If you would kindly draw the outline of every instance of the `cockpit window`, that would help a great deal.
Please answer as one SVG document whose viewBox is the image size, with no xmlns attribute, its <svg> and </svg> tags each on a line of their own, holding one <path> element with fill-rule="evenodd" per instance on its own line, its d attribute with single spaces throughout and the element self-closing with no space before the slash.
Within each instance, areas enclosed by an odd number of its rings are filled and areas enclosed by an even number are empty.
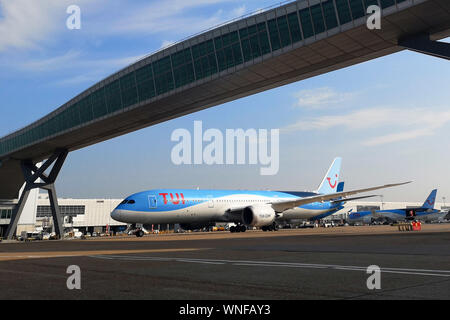
<svg viewBox="0 0 450 320">
<path fill-rule="evenodd" d="M 128 200 L 126 199 L 122 201 L 121 204 L 135 204 L 135 200 Z"/>
</svg>

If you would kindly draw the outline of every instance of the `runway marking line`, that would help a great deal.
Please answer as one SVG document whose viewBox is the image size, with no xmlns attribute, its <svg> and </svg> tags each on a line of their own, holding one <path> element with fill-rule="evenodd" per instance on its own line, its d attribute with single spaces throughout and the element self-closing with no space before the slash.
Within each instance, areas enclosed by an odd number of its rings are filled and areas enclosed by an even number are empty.
<svg viewBox="0 0 450 320">
<path fill-rule="evenodd" d="M 181 248 L 179 249 L 155 249 L 133 250 L 110 250 L 88 251 L 77 251 L 55 252 L 28 252 L 6 253 L 0 253 L 0 262 L 3 261 L 19 260 L 34 259 L 57 258 L 66 257 L 76 257 L 83 256 L 104 255 L 124 254 L 147 253 L 157 253 L 180 252 L 184 252 L 204 250 L 208 250 L 208 248 Z"/>
<path fill-rule="evenodd" d="M 206 259 L 157 257 L 151 257 L 115 255 L 95 255 L 89 257 L 93 258 L 111 260 L 134 261 L 148 261 L 171 262 L 193 263 L 206 264 L 225 265 L 257 267 L 284 267 L 289 268 L 324 269 L 331 269 L 345 271 L 355 271 L 366 272 L 368 267 L 356 266 L 334 265 L 285 262 L 264 261 L 232 260 Z M 415 275 L 441 277 L 450 277 L 450 270 L 411 269 L 411 268 L 381 268 L 381 273 L 387 273 L 409 275 Z"/>
</svg>

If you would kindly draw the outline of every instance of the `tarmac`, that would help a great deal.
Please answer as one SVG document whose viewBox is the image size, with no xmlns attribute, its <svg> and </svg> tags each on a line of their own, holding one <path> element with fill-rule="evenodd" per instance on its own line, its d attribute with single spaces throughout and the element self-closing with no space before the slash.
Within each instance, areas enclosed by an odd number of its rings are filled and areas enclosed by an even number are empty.
<svg viewBox="0 0 450 320">
<path fill-rule="evenodd" d="M 275 232 L 249 231 L 242 233 L 223 232 L 149 235 L 142 238 L 130 237 L 99 238 L 86 240 L 45 241 L 26 243 L 0 243 L 0 299 L 151 299 L 174 300 L 267 300 L 332 299 L 450 299 L 450 224 L 426 224 L 421 231 L 401 232 L 391 226 L 344 227 L 308 229 L 288 229 Z M 67 279 L 73 275 L 66 270 L 73 265 L 79 266 L 81 289 L 68 290 Z M 368 266 L 378 266 L 380 270 L 380 289 L 368 289 L 367 282 L 373 281 L 373 273 L 367 273 Z"/>
</svg>

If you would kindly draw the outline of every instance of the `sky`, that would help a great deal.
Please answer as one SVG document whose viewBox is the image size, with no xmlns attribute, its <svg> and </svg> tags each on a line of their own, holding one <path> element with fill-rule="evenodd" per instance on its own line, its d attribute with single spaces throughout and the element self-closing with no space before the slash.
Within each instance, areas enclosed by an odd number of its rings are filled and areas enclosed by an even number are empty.
<svg viewBox="0 0 450 320">
<path fill-rule="evenodd" d="M 424 201 L 431 189 L 438 188 L 438 202 L 444 197 L 450 199 L 449 147 L 450 129 L 450 65 L 448 61 L 408 51 L 398 53 L 267 91 L 179 118 L 73 152 L 69 155 L 57 182 L 58 196 L 68 198 L 122 198 L 135 192 L 155 188 L 202 188 L 280 190 L 315 190 L 335 156 L 343 157 L 342 179 L 349 189 L 413 180 L 411 185 L 381 191 L 385 201 Z M 272 0 L 161 0 L 155 1 L 93 0 L 0 0 L 0 136 L 4 136 L 44 116 L 100 80 L 156 50 L 223 22 L 274 4 Z M 176 143 L 170 140 L 172 132 L 180 127 L 192 131 L 196 120 L 202 120 L 204 129 L 215 128 L 223 132 L 227 129 L 280 129 L 280 161 L 278 174 L 270 176 L 260 175 L 260 165 L 175 165 L 171 159 L 171 151 Z M 81 30 L 70 30 L 66 27 L 67 7 L 74 4 L 81 8 Z"/>
</svg>

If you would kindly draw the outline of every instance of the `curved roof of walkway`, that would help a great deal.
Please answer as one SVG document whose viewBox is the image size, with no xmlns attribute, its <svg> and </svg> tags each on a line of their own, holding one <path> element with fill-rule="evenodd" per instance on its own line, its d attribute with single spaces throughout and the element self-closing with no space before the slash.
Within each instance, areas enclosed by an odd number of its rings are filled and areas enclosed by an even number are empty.
<svg viewBox="0 0 450 320">
<path fill-rule="evenodd" d="M 449 36 L 450 4 L 448 0 L 301 0 L 290 2 L 263 12 L 242 18 L 197 35 L 144 58 L 101 81 L 72 99 L 48 115 L 22 129 L 0 139 L 0 199 L 15 198 L 24 180 L 20 168 L 20 160 L 31 160 L 37 162 L 49 157 L 56 149 L 63 148 L 71 151 L 177 117 L 249 95 L 403 50 L 398 44 L 398 40 L 411 34 L 428 33 L 435 40 Z M 375 3 L 382 8 L 382 30 L 369 30 L 366 26 L 366 8 Z"/>
</svg>

